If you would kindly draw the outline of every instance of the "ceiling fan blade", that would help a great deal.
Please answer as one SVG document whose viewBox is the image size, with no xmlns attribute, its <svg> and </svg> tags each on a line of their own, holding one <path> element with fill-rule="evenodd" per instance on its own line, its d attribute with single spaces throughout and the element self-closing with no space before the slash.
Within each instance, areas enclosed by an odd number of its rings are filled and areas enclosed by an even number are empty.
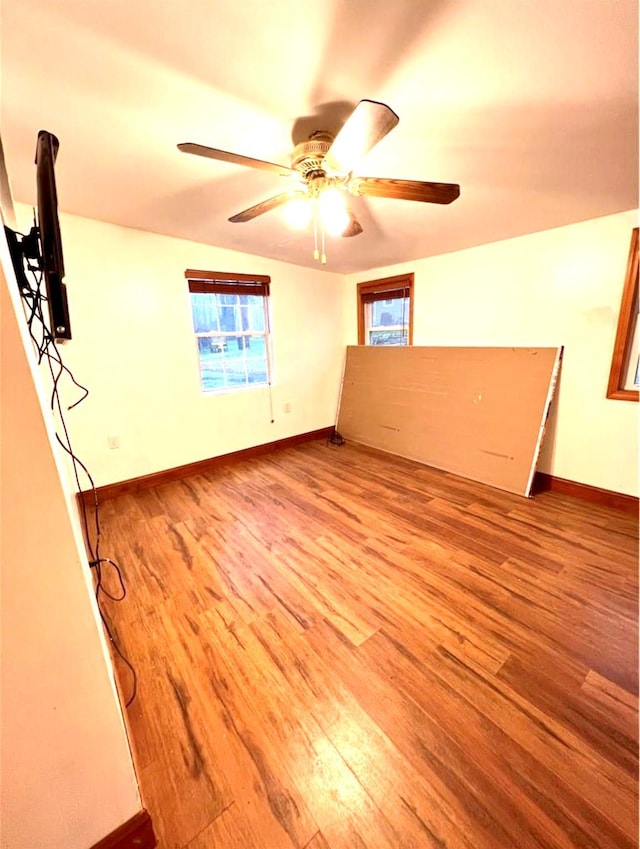
<svg viewBox="0 0 640 849">
<path fill-rule="evenodd" d="M 341 174 L 349 174 L 372 148 L 397 125 L 399 118 L 387 105 L 369 100 L 361 100 L 339 132 L 326 155 L 325 162 L 330 169 Z"/>
<path fill-rule="evenodd" d="M 265 200 L 227 219 L 231 222 L 236 223 L 243 223 L 251 220 L 284 204 L 293 199 L 308 197 L 304 192 L 285 192 Z"/>
<path fill-rule="evenodd" d="M 356 236 L 364 232 L 362 227 L 351 210 L 348 210 L 350 220 L 349 223 L 341 235 L 344 238 Z"/>
<path fill-rule="evenodd" d="M 427 182 L 408 180 L 365 177 L 353 178 L 350 184 L 350 190 L 357 195 L 410 200 L 429 203 L 448 204 L 457 199 L 460 194 L 460 186 L 456 184 Z"/>
<path fill-rule="evenodd" d="M 280 175 L 287 176 L 294 173 L 291 168 L 266 161 L 253 158 L 193 143 L 182 143 L 177 145 L 178 149 L 182 152 L 196 155 L 266 171 Z"/>
</svg>

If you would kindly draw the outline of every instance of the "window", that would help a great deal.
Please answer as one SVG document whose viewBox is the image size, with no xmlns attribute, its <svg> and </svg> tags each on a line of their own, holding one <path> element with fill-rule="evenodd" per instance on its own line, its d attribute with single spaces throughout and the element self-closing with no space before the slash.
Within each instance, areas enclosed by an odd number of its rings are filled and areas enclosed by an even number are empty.
<svg viewBox="0 0 640 849">
<path fill-rule="evenodd" d="M 413 273 L 379 280 L 359 283 L 357 288 L 358 306 L 358 345 L 411 345 L 413 340 Z"/>
<path fill-rule="evenodd" d="M 198 354 L 201 384 L 203 392 L 227 391 L 233 389 L 266 385 L 270 384 L 270 350 L 268 304 L 270 278 L 266 276 L 234 274 L 206 271 L 188 270 L 184 273 L 188 280 L 193 324 Z"/>
<path fill-rule="evenodd" d="M 607 398 L 621 400 L 639 401 L 640 378 L 639 333 L 638 312 L 639 308 L 638 279 L 638 228 L 633 228 L 631 243 L 614 347 L 607 394 Z"/>
</svg>

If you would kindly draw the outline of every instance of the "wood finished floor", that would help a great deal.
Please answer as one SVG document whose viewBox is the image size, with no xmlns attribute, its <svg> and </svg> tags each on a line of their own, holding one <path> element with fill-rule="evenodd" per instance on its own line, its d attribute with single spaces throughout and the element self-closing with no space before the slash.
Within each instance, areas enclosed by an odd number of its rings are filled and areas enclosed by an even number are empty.
<svg viewBox="0 0 640 849">
<path fill-rule="evenodd" d="M 126 600 L 108 607 L 119 640 L 139 672 L 139 693 L 127 715 L 143 799 L 153 818 L 161 849 L 508 849 L 637 847 L 637 522 L 634 517 L 548 492 L 531 501 L 352 445 L 334 450 L 320 441 L 103 503 L 104 552 L 121 563 L 129 590 Z"/>
</svg>

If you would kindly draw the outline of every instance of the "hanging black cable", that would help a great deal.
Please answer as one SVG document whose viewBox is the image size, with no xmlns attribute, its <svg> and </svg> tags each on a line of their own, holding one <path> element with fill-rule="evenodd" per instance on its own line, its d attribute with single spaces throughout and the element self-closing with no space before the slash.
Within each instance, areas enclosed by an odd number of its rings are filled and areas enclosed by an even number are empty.
<svg viewBox="0 0 640 849">
<path fill-rule="evenodd" d="M 91 530 L 87 502 L 83 494 L 80 498 L 80 510 L 82 529 L 89 557 L 89 565 L 94 571 L 95 596 L 99 614 L 108 638 L 114 650 L 131 672 L 131 692 L 125 704 L 127 708 L 137 696 L 137 672 L 121 649 L 103 607 L 102 596 L 115 602 L 125 599 L 127 594 L 121 567 L 109 557 L 102 557 L 100 552 L 101 532 L 97 491 L 92 477 L 86 466 L 74 452 L 64 415 L 87 398 L 89 390 L 79 382 L 63 361 L 55 340 L 49 329 L 44 315 L 43 306 L 47 299 L 42 291 L 43 275 L 39 268 L 31 265 L 27 259 L 23 258 L 25 272 L 29 273 L 31 280 L 25 274 L 19 276 L 21 280 L 20 291 L 24 303 L 29 335 L 37 352 L 39 364 L 46 363 L 51 380 L 50 407 L 62 429 L 62 436 L 56 431 L 56 440 L 70 459 L 77 491 L 82 494 L 80 471 L 86 476 L 92 496 L 94 525 Z M 64 376 L 80 391 L 80 396 L 64 410 L 60 394 L 60 382 Z M 117 594 L 111 593 L 104 585 L 103 565 L 108 565 L 115 573 L 119 590 Z"/>
</svg>

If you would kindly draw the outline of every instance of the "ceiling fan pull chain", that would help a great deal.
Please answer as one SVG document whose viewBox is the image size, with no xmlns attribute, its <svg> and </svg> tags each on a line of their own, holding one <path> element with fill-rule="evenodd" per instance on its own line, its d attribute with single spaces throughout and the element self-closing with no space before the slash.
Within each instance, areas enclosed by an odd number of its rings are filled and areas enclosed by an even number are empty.
<svg viewBox="0 0 640 849">
<path fill-rule="evenodd" d="M 321 260 L 322 264 L 326 264 L 327 260 L 325 250 L 325 231 L 324 222 L 321 221 L 321 233 L 322 253 Z"/>
<path fill-rule="evenodd" d="M 314 245 L 313 258 L 318 261 L 320 257 L 318 247 L 318 214 L 317 203 L 313 199 L 313 215 L 314 237 Z"/>
</svg>

